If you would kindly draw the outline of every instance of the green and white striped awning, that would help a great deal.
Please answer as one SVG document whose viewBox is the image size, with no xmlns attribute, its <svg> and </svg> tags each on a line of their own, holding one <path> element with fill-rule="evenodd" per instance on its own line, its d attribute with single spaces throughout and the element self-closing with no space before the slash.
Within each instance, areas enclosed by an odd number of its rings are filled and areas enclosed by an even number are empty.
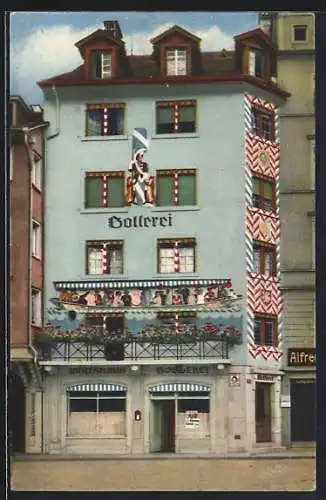
<svg viewBox="0 0 326 500">
<path fill-rule="evenodd" d="M 69 392 L 102 392 L 123 391 L 127 391 L 127 387 L 122 385 L 112 384 L 103 384 L 100 383 L 96 384 L 82 384 L 69 386 L 66 390 Z"/>
<path fill-rule="evenodd" d="M 210 392 L 210 388 L 208 386 L 204 385 L 195 384 L 187 383 L 173 383 L 171 384 L 163 384 L 155 386 L 153 386 L 149 389 L 151 393 L 178 392 Z"/>
</svg>

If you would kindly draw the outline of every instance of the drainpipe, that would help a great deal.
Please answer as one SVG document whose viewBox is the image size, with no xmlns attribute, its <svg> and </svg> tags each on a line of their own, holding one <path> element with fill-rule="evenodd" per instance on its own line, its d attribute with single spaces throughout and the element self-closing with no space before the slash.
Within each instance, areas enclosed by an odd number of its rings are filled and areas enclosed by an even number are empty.
<svg viewBox="0 0 326 500">
<path fill-rule="evenodd" d="M 47 141 L 48 140 L 52 139 L 59 135 L 61 130 L 60 125 L 60 104 L 57 92 L 54 83 L 52 86 L 52 90 L 54 94 L 56 103 L 56 131 L 51 135 L 47 137 Z"/>
</svg>

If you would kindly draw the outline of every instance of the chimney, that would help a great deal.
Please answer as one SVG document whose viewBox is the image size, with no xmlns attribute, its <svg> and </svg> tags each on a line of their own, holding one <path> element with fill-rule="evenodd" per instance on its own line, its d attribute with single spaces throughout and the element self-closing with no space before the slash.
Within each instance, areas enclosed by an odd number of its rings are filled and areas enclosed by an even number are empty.
<svg viewBox="0 0 326 500">
<path fill-rule="evenodd" d="M 122 32 L 118 21 L 104 21 L 104 27 L 105 29 L 112 38 L 116 40 L 121 40 L 122 38 Z"/>
</svg>

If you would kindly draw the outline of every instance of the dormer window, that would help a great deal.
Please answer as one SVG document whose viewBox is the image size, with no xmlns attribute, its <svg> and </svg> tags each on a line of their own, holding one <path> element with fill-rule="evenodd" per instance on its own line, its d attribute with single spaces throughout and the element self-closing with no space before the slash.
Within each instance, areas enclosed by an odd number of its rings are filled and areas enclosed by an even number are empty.
<svg viewBox="0 0 326 500">
<path fill-rule="evenodd" d="M 108 79 L 112 77 L 112 51 L 101 51 L 97 50 L 92 52 L 92 77 L 95 79 Z"/>
<path fill-rule="evenodd" d="M 172 49 L 167 49 L 166 56 L 166 72 L 167 76 L 183 76 L 187 75 L 187 49 L 174 48 Z"/>
<path fill-rule="evenodd" d="M 265 56 L 262 50 L 253 49 L 249 49 L 249 75 L 254 76 L 259 78 L 263 78 L 264 77 L 265 67 Z"/>
</svg>

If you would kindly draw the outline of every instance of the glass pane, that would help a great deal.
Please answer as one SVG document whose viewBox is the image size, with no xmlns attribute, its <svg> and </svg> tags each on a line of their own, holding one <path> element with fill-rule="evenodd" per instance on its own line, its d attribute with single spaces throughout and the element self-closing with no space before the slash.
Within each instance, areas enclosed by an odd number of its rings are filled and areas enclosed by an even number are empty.
<svg viewBox="0 0 326 500">
<path fill-rule="evenodd" d="M 260 273 L 260 249 L 258 248 L 254 248 L 253 263 L 253 272 L 256 273 Z"/>
<path fill-rule="evenodd" d="M 270 276 L 274 274 L 274 254 L 273 250 L 269 249 L 265 249 L 265 256 L 264 270 L 264 274 L 268 275 Z"/>
<path fill-rule="evenodd" d="M 124 178 L 122 177 L 110 177 L 108 180 L 108 206 L 113 207 L 119 207 L 124 206 Z"/>
<path fill-rule="evenodd" d="M 260 193 L 260 181 L 259 179 L 254 177 L 253 180 L 253 193 L 257 195 L 261 194 Z"/>
<path fill-rule="evenodd" d="M 260 320 L 255 320 L 254 323 L 254 334 L 255 344 L 261 345 L 259 344 L 263 343 L 261 341 L 261 335 L 260 330 L 261 324 Z"/>
<path fill-rule="evenodd" d="M 269 345 L 270 346 L 274 345 L 274 321 L 272 320 L 265 322 L 265 345 Z"/>
<path fill-rule="evenodd" d="M 179 110 L 180 112 L 180 121 L 185 122 L 190 122 L 195 121 L 196 110 L 195 106 L 180 106 Z"/>
<path fill-rule="evenodd" d="M 122 253 L 122 249 L 118 248 L 120 249 L 111 249 L 110 252 L 110 264 L 109 262 L 110 270 L 110 274 L 114 275 L 118 274 L 122 274 L 123 270 L 122 257 L 123 259 Z"/>
<path fill-rule="evenodd" d="M 255 76 L 255 61 L 256 57 L 255 56 L 255 52 L 254 50 L 250 50 L 249 53 L 249 75 Z"/>
<path fill-rule="evenodd" d="M 160 248 L 159 251 L 159 272 L 162 273 L 173 273 L 174 271 L 174 249 L 172 248 Z"/>
<path fill-rule="evenodd" d="M 157 108 L 157 122 L 158 124 L 163 123 L 171 123 L 173 122 L 174 114 L 174 108 L 169 106 L 170 107 Z"/>
<path fill-rule="evenodd" d="M 99 78 L 101 78 L 101 52 L 97 51 L 94 51 L 92 54 L 92 77 L 96 79 Z"/>
<path fill-rule="evenodd" d="M 124 399 L 99 399 L 99 412 L 124 412 L 125 410 L 126 404 L 126 400 Z"/>
<path fill-rule="evenodd" d="M 86 129 L 87 136 L 98 136 L 102 135 L 102 110 L 96 110 L 88 110 L 87 113 L 87 131 Z"/>
<path fill-rule="evenodd" d="M 178 412 L 193 411 L 198 411 L 198 413 L 209 413 L 209 399 L 178 399 Z"/>
<path fill-rule="evenodd" d="M 89 246 L 88 251 L 88 274 L 103 274 L 103 261 L 102 250 L 98 248 L 90 248 Z"/>
<path fill-rule="evenodd" d="M 93 399 L 69 399 L 69 409 L 70 413 L 73 412 L 96 412 L 96 410 L 97 402 L 95 398 Z"/>
<path fill-rule="evenodd" d="M 108 135 L 122 135 L 124 132 L 124 109 L 122 108 L 119 108 L 115 109 L 109 109 L 108 112 Z"/>
<path fill-rule="evenodd" d="M 273 199 L 273 185 L 269 182 L 265 181 L 264 184 L 264 198 L 271 200 Z"/>
<path fill-rule="evenodd" d="M 196 205 L 196 175 L 179 175 L 179 205 Z"/>
<path fill-rule="evenodd" d="M 187 248 L 179 248 L 180 262 L 180 272 L 194 272 L 194 248 L 190 247 L 185 247 Z"/>
<path fill-rule="evenodd" d="M 86 185 L 86 197 L 85 204 L 86 208 L 98 208 L 103 206 L 102 197 L 102 177 L 86 177 L 85 181 Z"/>
<path fill-rule="evenodd" d="M 172 176 L 158 176 L 157 179 L 157 205 L 160 206 L 172 206 L 173 204 L 173 180 Z"/>
</svg>

